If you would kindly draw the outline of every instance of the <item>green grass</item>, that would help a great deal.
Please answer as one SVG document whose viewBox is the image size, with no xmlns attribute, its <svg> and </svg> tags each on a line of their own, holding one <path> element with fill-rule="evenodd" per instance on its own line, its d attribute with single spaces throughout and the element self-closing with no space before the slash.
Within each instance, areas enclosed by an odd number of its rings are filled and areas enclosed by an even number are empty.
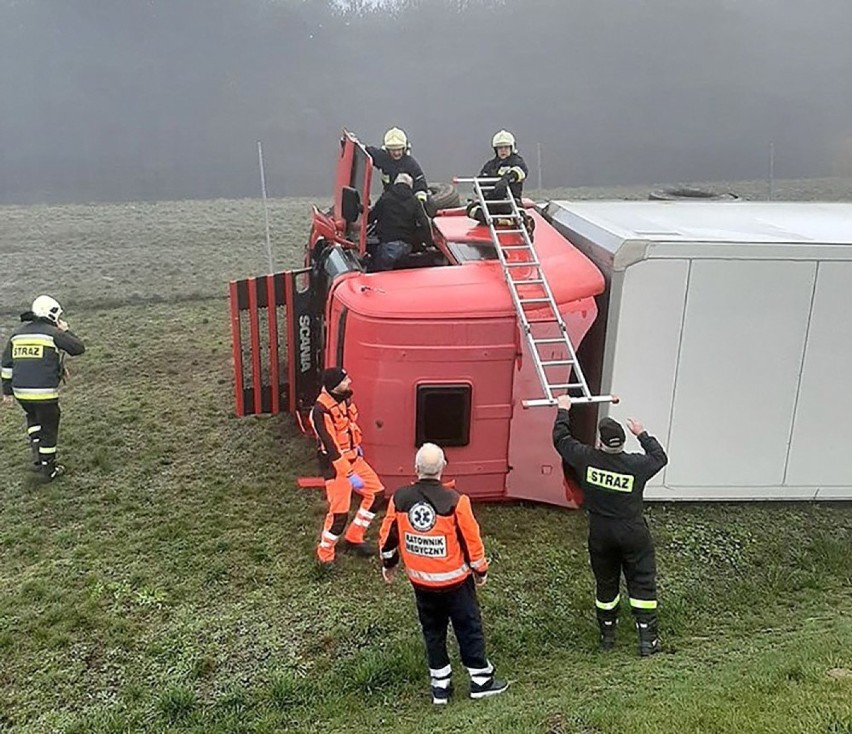
<svg viewBox="0 0 852 734">
<path fill-rule="evenodd" d="M 149 206 L 174 208 L 174 219 L 148 243 L 147 224 L 136 229 L 137 286 L 143 303 L 114 306 L 122 290 L 101 290 L 94 264 L 72 269 L 75 237 L 61 239 L 59 284 L 75 297 L 66 303 L 73 326 L 91 348 L 71 364 L 73 375 L 64 395 L 60 450 L 70 474 L 49 486 L 38 485 L 27 470 L 28 455 L 18 408 L 0 410 L 0 720 L 0 731 L 86 733 L 151 732 L 527 732 L 786 732 L 850 734 L 852 727 L 852 652 L 852 506 L 823 504 L 653 505 L 647 514 L 658 545 L 662 631 L 667 654 L 640 661 L 626 614 L 614 654 L 597 655 L 592 580 L 585 551 L 585 520 L 582 514 L 526 504 L 477 507 L 493 566 L 490 584 L 480 592 L 490 657 L 514 685 L 504 697 L 480 702 L 459 699 L 442 711 L 431 711 L 423 653 L 410 589 L 402 579 L 389 589 L 381 581 L 375 561 L 344 557 L 334 575 L 317 574 L 312 555 L 325 509 L 320 492 L 295 488 L 295 476 L 316 473 L 311 447 L 284 418 L 237 419 L 233 415 L 227 307 L 218 277 L 251 273 L 250 256 L 262 271 L 262 230 L 251 221 L 257 207 L 190 203 Z M 115 207 L 93 207 L 84 222 L 77 207 L 14 209 L 18 232 L 46 217 L 53 231 L 88 239 L 108 272 L 122 272 L 105 223 L 122 229 Z M 187 277 L 170 282 L 162 277 L 162 262 L 193 238 Z M 10 310 L 35 287 L 36 277 L 23 271 L 2 302 Z M 287 202 L 286 228 L 307 231 L 305 212 Z M 298 247 L 280 245 L 279 260 L 299 261 Z M 242 254 L 220 233 L 243 231 Z M 459 692 L 465 684 L 454 654 Z"/>
</svg>

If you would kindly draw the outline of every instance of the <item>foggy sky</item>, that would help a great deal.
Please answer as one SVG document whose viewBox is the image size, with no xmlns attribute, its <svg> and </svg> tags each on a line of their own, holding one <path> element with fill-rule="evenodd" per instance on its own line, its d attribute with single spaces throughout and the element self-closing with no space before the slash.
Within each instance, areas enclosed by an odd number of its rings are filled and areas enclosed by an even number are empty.
<svg viewBox="0 0 852 734">
<path fill-rule="evenodd" d="M 760 178 L 766 175 L 769 142 L 774 140 L 778 178 L 852 174 L 852 5 L 849 0 L 605 0 L 429 0 L 379 3 L 303 0 L 0 0 L 0 203 L 195 198 L 257 196 L 259 188 L 255 141 L 263 141 L 270 195 L 329 196 L 337 138 L 344 125 L 375 145 L 389 125 L 403 126 L 430 181 L 473 174 L 490 154 L 490 135 L 504 127 L 513 131 L 537 181 L 536 143 L 542 144 L 544 187 Z"/>
</svg>

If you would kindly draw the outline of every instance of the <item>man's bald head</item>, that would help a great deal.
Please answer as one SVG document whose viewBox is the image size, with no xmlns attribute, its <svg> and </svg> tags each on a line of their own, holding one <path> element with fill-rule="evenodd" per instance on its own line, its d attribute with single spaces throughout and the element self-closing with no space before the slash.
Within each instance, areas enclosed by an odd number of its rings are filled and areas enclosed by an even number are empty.
<svg viewBox="0 0 852 734">
<path fill-rule="evenodd" d="M 426 479 L 440 479 L 443 471 L 446 465 L 446 460 L 443 450 L 435 444 L 431 443 L 424 443 L 417 452 L 415 459 L 415 470 L 419 478 Z"/>
</svg>

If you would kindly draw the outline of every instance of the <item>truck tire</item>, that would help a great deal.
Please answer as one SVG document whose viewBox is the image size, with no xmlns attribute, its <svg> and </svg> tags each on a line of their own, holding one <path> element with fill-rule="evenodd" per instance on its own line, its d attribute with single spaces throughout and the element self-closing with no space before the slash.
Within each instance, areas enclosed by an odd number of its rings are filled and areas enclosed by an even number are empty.
<svg viewBox="0 0 852 734">
<path fill-rule="evenodd" d="M 737 195 L 731 192 L 723 193 L 688 187 L 680 187 L 678 188 L 669 188 L 659 189 L 651 192 L 648 197 L 649 200 L 676 201 L 735 201 L 741 198 Z"/>
<path fill-rule="evenodd" d="M 443 183 L 428 183 L 428 189 L 434 208 L 438 210 L 454 208 L 461 205 L 460 197 L 456 187 L 451 184 Z"/>
</svg>

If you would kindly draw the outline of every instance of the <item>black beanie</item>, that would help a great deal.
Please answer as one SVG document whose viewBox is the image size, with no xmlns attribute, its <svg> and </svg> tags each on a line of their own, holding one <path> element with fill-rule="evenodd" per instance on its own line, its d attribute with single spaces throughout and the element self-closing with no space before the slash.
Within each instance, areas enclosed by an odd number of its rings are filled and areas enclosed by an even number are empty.
<svg viewBox="0 0 852 734">
<path fill-rule="evenodd" d="M 322 384 L 325 389 L 330 392 L 340 384 L 347 375 L 347 374 L 341 367 L 332 367 L 324 370 L 322 374 Z"/>
<path fill-rule="evenodd" d="M 617 448 L 623 445 L 625 441 L 625 433 L 623 428 L 620 423 L 609 417 L 605 417 L 600 422 L 598 428 L 602 445 L 611 448 Z"/>
</svg>

